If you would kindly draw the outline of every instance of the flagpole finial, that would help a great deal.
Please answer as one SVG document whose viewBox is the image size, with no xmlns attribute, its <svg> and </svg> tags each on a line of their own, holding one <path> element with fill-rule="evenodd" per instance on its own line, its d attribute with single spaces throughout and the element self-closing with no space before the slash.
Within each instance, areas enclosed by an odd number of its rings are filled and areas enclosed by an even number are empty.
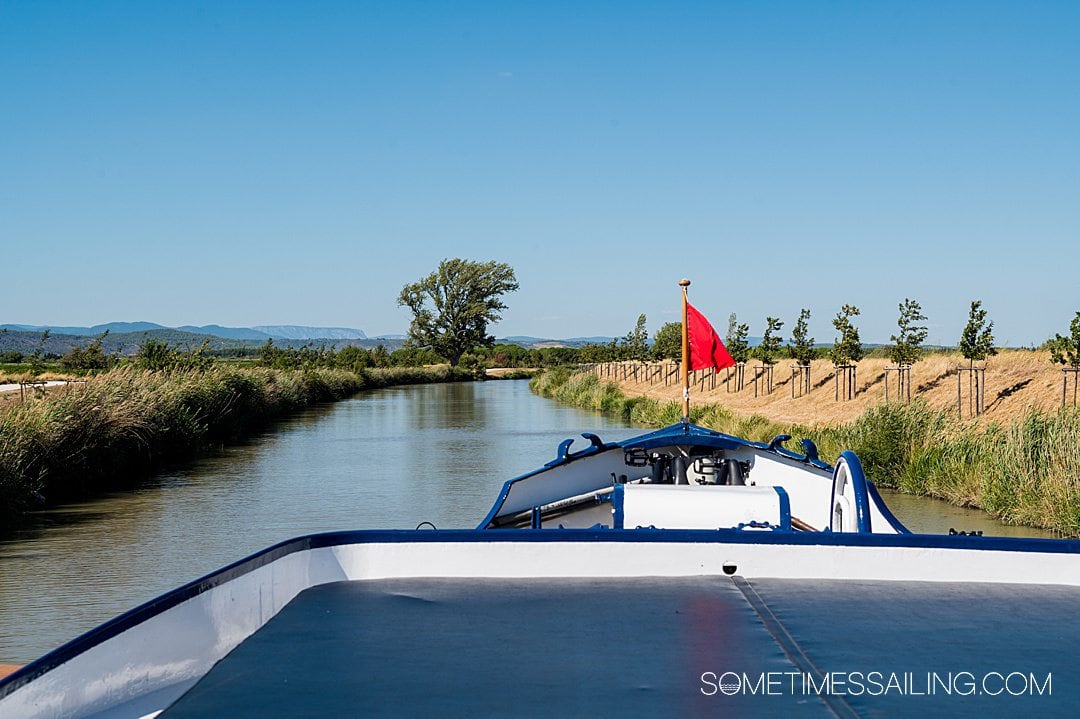
<svg viewBox="0 0 1080 719">
<path fill-rule="evenodd" d="M 679 281 L 679 286 L 684 287 L 684 288 L 690 286 L 691 282 L 689 279 L 684 278 Z"/>
</svg>

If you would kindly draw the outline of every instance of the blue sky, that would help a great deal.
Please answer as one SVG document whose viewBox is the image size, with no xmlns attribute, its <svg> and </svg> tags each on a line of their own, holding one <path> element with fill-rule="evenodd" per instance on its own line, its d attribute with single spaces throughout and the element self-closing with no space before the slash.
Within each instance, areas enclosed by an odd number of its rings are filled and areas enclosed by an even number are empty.
<svg viewBox="0 0 1080 719">
<path fill-rule="evenodd" d="M 370 334 L 402 332 L 410 317 L 394 303 L 401 286 L 431 271 L 444 256 L 509 262 L 522 283 L 496 333 L 563 337 L 627 332 L 643 311 L 652 331 L 678 314 L 678 278 L 692 278 L 691 299 L 723 331 L 731 311 L 759 335 L 766 314 L 785 319 L 785 338 L 801 307 L 810 307 L 816 339 L 832 341 L 831 318 L 843 303 L 858 304 L 864 341 L 887 341 L 904 297 L 919 299 L 929 317 L 931 342 L 955 343 L 974 297 L 984 300 L 1000 341 L 1026 345 L 1063 330 L 1080 306 L 1080 42 L 1080 2 L 789 2 L 280 3 L 0 2 L 0 323 L 89 324 L 118 320 L 243 326 L 286 323 L 359 327 Z"/>
</svg>

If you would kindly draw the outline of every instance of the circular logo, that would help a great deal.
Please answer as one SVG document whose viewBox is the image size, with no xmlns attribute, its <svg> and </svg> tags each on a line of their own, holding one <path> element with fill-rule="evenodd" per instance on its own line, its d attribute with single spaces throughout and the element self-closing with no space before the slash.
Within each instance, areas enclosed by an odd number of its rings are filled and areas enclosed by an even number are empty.
<svg viewBox="0 0 1080 719">
<path fill-rule="evenodd" d="M 719 689 L 724 695 L 731 696 L 738 693 L 741 687 L 741 683 L 740 676 L 734 672 L 728 671 L 721 675 L 718 682 Z"/>
</svg>

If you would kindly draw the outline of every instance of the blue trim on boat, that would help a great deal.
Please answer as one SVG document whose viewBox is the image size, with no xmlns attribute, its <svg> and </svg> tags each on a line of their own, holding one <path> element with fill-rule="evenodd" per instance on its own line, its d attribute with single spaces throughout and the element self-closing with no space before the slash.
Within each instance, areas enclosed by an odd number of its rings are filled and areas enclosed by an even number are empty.
<svg viewBox="0 0 1080 719">
<path fill-rule="evenodd" d="M 590 441 L 591 445 L 599 450 L 607 449 L 607 445 L 595 433 L 581 433 L 582 437 Z"/>
<path fill-rule="evenodd" d="M 773 488 L 779 496 L 780 512 L 780 529 L 784 531 L 792 531 L 791 517 L 790 500 L 787 492 L 781 486 L 774 486 Z"/>
<path fill-rule="evenodd" d="M 219 570 L 168 592 L 144 604 L 130 610 L 94 628 L 0 680 L 0 699 L 32 680 L 59 666 L 77 655 L 122 633 L 194 597 L 293 553 L 314 548 L 311 540 L 320 535 L 306 535 L 279 543 L 226 566 Z M 419 534 L 430 530 L 411 530 Z"/>
<path fill-rule="evenodd" d="M 891 511 L 886 503 L 881 496 L 873 481 L 867 480 L 866 485 L 871 501 L 873 501 L 889 525 L 898 533 L 909 535 L 913 533 L 905 526 L 900 521 Z"/>
<path fill-rule="evenodd" d="M 572 460 L 595 454 L 619 446 L 616 444 L 606 444 L 596 435 L 592 433 L 582 433 L 582 437 L 590 441 L 590 446 L 576 453 L 570 453 L 569 450 L 575 440 L 572 437 L 561 442 L 557 449 L 557 457 L 553 460 L 545 464 L 544 467 L 548 468 L 560 465 Z"/>
<path fill-rule="evenodd" d="M 833 484 L 830 501 L 830 527 L 832 523 L 833 507 L 835 507 L 836 485 L 836 476 L 843 462 L 847 465 L 856 517 L 856 531 L 860 533 L 868 533 L 872 532 L 867 483 L 860 461 L 855 453 L 849 450 L 844 450 L 837 461 L 833 474 Z"/>
<path fill-rule="evenodd" d="M 505 481 L 492 507 L 476 529 L 486 529 L 494 520 L 509 494 L 513 485 L 518 482 L 542 473 L 552 468 L 566 464 L 572 461 L 604 452 L 622 448 L 620 444 L 616 443 L 605 444 L 593 433 L 583 433 L 582 437 L 590 440 L 590 446 L 577 453 L 570 453 L 568 450 L 572 443 L 572 439 L 564 440 L 559 446 L 557 451 L 559 456 L 537 469 L 518 476 Z"/>
<path fill-rule="evenodd" d="M 93 629 L 0 680 L 0 700 L 22 686 L 80 654 L 198 595 L 295 552 L 351 544 L 379 543 L 512 542 L 669 543 L 758 544 L 812 546 L 895 547 L 1021 552 L 1080 555 L 1080 540 L 949 535 L 895 534 L 867 534 L 824 532 L 743 532 L 732 529 L 706 530 L 642 529 L 564 529 L 546 532 L 531 532 L 514 529 L 478 530 L 361 530 L 307 535 L 285 541 L 244 558 L 217 571 L 164 594 Z"/>
<path fill-rule="evenodd" d="M 811 439 L 807 438 L 800 439 L 800 444 L 803 448 L 804 452 L 804 461 L 818 468 L 829 468 L 828 464 L 820 460 L 817 446 Z"/>
<path fill-rule="evenodd" d="M 582 437 L 590 441 L 590 445 L 577 453 L 568 451 L 574 440 L 568 439 L 561 442 L 557 450 L 557 457 L 539 468 L 506 481 L 493 505 L 477 529 L 487 529 L 498 515 L 514 484 L 556 467 L 562 466 L 576 460 L 596 455 L 608 451 L 631 448 L 649 449 L 656 447 L 691 444 L 722 449 L 737 449 L 743 447 L 764 451 L 776 456 L 805 463 L 824 472 L 832 472 L 834 468 L 816 457 L 816 446 L 814 456 L 798 454 L 779 446 L 773 447 L 768 444 L 746 440 L 688 423 L 679 423 L 619 442 L 605 443 L 595 434 L 583 432 Z"/>
<path fill-rule="evenodd" d="M 867 488 L 868 483 L 859 458 L 853 451 L 845 450 L 840 456 L 847 461 L 856 502 L 856 515 L 858 532 L 872 533 L 872 521 L 869 504 L 869 496 Z"/>
<path fill-rule="evenodd" d="M 569 454 L 569 447 L 573 444 L 574 440 L 572 437 L 561 442 L 557 449 L 557 455 L 555 459 L 545 464 L 545 466 L 552 466 L 560 464 L 566 460 Z"/>
<path fill-rule="evenodd" d="M 621 484 L 614 484 L 612 495 L 613 517 L 613 528 L 620 530 L 624 528 L 624 513 L 625 491 L 625 485 Z"/>
<path fill-rule="evenodd" d="M 778 434 L 772 438 L 772 439 L 768 444 L 768 448 L 774 451 L 782 447 L 783 443 L 791 439 L 792 438 L 790 434 Z M 793 453 L 788 452 L 794 456 L 798 456 Z"/>
<path fill-rule="evenodd" d="M 525 478 L 539 473 L 547 468 L 542 468 L 524 475 L 505 481 L 500 491 L 498 496 L 489 512 L 476 529 L 481 530 L 486 529 L 494 519 L 498 511 L 504 504 L 514 483 Z"/>
</svg>

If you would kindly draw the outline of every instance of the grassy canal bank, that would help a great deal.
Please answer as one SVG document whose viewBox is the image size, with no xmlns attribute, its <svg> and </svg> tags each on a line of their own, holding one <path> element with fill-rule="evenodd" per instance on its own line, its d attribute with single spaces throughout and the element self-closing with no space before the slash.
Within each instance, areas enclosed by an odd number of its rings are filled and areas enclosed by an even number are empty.
<svg viewBox="0 0 1080 719">
<path fill-rule="evenodd" d="M 87 496 L 138 481 L 163 464 L 189 459 L 216 445 L 236 440 L 300 409 L 319 403 L 344 399 L 361 390 L 396 385 L 452 381 L 473 378 L 445 367 L 402 367 L 365 369 L 359 372 L 328 368 L 297 370 L 212 366 L 204 370 L 151 372 L 127 366 L 95 376 L 69 390 L 53 393 L 32 401 L 5 404 L 0 411 L 0 532 L 29 509 Z"/>
<path fill-rule="evenodd" d="M 940 498 L 958 505 L 981 508 L 1005 522 L 1054 530 L 1068 537 L 1080 537 L 1080 411 L 1074 408 L 1055 410 L 1031 408 L 1003 423 L 960 421 L 954 413 L 917 399 L 910 404 L 882 403 L 870 406 L 854 419 L 840 423 L 805 424 L 775 421 L 761 414 L 738 414 L 718 403 L 693 404 L 691 411 L 692 422 L 732 435 L 763 442 L 781 433 L 814 440 L 826 460 L 832 461 L 845 449 L 855 450 L 862 461 L 868 477 L 879 485 L 909 493 Z M 580 407 L 618 414 L 627 420 L 654 428 L 679 421 L 682 406 L 675 402 L 625 394 L 613 382 L 604 382 L 592 374 L 577 374 L 563 368 L 544 372 L 530 383 L 535 393 Z"/>
</svg>

